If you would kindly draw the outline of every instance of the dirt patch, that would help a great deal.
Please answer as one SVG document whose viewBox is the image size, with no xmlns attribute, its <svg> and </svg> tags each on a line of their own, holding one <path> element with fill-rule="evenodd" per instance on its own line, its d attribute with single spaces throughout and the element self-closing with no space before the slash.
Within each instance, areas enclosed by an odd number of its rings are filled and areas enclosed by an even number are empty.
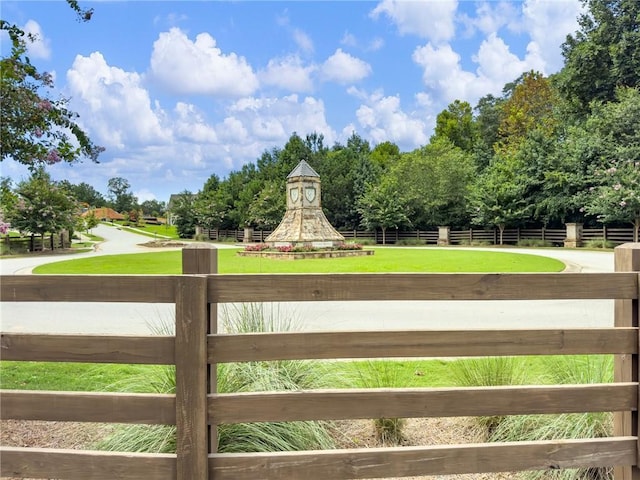
<svg viewBox="0 0 640 480">
<path fill-rule="evenodd" d="M 67 449 L 88 449 L 94 443 L 105 436 L 113 430 L 113 425 L 107 424 L 100 424 L 65 422 L 35 421 L 3 420 L 0 423 L 0 443 L 4 446 Z"/>
<path fill-rule="evenodd" d="M 73 449 L 90 449 L 98 441 L 111 433 L 116 426 L 108 424 L 99 424 L 64 422 L 24 421 L 4 420 L 0 422 L 0 443 L 4 446 Z M 482 442 L 481 434 L 472 427 L 473 423 L 468 418 L 430 418 L 428 419 L 408 419 L 403 429 L 404 437 L 403 446 L 436 445 Z M 371 420 L 336 421 L 335 435 L 339 448 L 373 448 L 382 446 L 376 439 L 374 424 Z M 405 480 L 506 480 L 519 478 L 516 473 L 500 473 L 498 474 L 477 474 L 401 477 Z M 386 480 L 400 480 L 400 478 L 393 477 Z"/>
<path fill-rule="evenodd" d="M 404 439 L 401 446 L 451 445 L 458 444 L 484 442 L 481 431 L 473 427 L 473 420 L 465 417 L 458 418 L 433 418 L 407 419 L 403 431 Z M 336 436 L 339 448 L 375 448 L 383 446 L 377 439 L 373 420 L 350 420 L 336 423 Z M 504 473 L 465 474 L 409 477 L 391 477 L 385 480 L 510 480 L 520 478 L 517 473 Z"/>
</svg>

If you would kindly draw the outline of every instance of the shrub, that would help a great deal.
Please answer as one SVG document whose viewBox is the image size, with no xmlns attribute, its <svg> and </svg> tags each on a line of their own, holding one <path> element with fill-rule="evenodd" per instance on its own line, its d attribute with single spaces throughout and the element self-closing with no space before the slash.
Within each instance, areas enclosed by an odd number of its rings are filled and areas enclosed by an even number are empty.
<svg viewBox="0 0 640 480">
<path fill-rule="evenodd" d="M 418 238 L 402 238 L 404 239 L 399 239 L 396 243 L 396 245 L 401 246 L 421 246 L 426 244 L 426 241 Z"/>
<path fill-rule="evenodd" d="M 541 239 L 531 238 L 524 238 L 517 241 L 517 246 L 522 247 L 539 247 L 537 248 L 546 247 L 553 247 L 553 243 L 549 241 Z"/>
<path fill-rule="evenodd" d="M 359 244 L 365 246 L 370 246 L 375 245 L 377 244 L 374 238 L 354 238 L 353 240 L 357 242 Z"/>
<path fill-rule="evenodd" d="M 223 243 L 236 243 L 237 241 L 236 237 L 230 236 L 220 236 L 217 241 Z"/>
<path fill-rule="evenodd" d="M 467 238 L 462 238 L 458 243 L 458 245 L 465 246 L 483 247 L 487 246 L 491 246 L 494 245 L 490 242 L 485 240 L 475 240 L 471 241 Z"/>
<path fill-rule="evenodd" d="M 585 241 L 584 248 L 597 249 L 610 249 L 615 247 L 614 243 L 604 238 L 596 238 Z"/>
</svg>

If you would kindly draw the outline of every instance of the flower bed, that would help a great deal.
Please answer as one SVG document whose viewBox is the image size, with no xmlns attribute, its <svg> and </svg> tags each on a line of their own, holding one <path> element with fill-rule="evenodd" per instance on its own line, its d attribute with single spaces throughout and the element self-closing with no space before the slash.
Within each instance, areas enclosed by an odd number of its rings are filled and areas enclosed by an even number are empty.
<svg viewBox="0 0 640 480">
<path fill-rule="evenodd" d="M 321 248 L 308 245 L 289 245 L 271 246 L 263 243 L 248 245 L 243 251 L 237 253 L 241 256 L 249 256 L 267 258 L 291 260 L 314 258 L 335 258 L 372 255 L 374 254 L 374 250 L 363 250 L 360 244 L 349 243 L 341 244 L 331 247 L 325 247 Z"/>
</svg>

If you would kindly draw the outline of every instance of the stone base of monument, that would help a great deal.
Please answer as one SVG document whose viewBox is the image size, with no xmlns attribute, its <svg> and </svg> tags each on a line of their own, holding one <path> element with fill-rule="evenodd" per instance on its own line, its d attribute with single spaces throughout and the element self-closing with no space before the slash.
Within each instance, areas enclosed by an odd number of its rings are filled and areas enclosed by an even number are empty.
<svg viewBox="0 0 640 480">
<path fill-rule="evenodd" d="M 294 252 L 266 251 L 241 251 L 237 252 L 239 256 L 256 257 L 284 260 L 315 259 L 328 258 L 338 258 L 362 256 L 367 256 L 375 254 L 373 250 L 322 250 L 320 251 Z"/>
</svg>

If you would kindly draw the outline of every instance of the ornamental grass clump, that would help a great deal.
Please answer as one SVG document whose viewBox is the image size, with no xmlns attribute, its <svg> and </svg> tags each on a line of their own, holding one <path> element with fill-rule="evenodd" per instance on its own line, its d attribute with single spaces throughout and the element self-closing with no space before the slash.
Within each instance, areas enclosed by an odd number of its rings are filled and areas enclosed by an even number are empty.
<svg viewBox="0 0 640 480">
<path fill-rule="evenodd" d="M 538 415 L 513 416 L 508 417 L 496 428 L 490 440 L 498 442 L 593 438 L 599 438 L 611 436 L 613 432 L 613 414 L 609 412 L 590 412 L 579 414 Z M 575 357 L 553 357 L 549 359 L 547 377 L 551 384 L 564 384 L 609 383 L 613 381 L 613 356 L 577 356 Z M 529 480 L 613 480 L 613 469 L 606 467 L 523 472 L 522 476 Z"/>
<path fill-rule="evenodd" d="M 410 387 L 416 384 L 415 377 L 409 373 L 396 362 L 383 360 L 379 361 L 357 362 L 352 365 L 352 370 L 346 374 L 345 380 L 350 385 L 360 388 L 395 388 Z M 406 420 L 402 418 L 388 418 L 382 417 L 373 420 L 376 438 L 381 445 L 401 445 L 405 439 L 404 428 L 406 424 Z"/>
<path fill-rule="evenodd" d="M 314 449 L 328 449 L 336 447 L 327 422 L 272 422 L 218 425 L 218 452 L 251 452 L 290 451 Z M 219 364 L 217 374 L 218 393 L 296 390 L 317 388 L 326 385 L 327 377 L 323 375 L 317 362 L 307 361 L 272 361 Z M 268 307 L 263 304 L 239 304 L 221 310 L 223 332 L 233 334 L 287 331 L 294 330 L 297 326 L 291 316 L 281 313 L 277 307 Z M 119 428 L 109 437 L 98 444 L 97 448 L 104 450 L 157 453 L 176 453 L 176 430 L 174 426 L 148 425 L 132 425 Z M 127 390 L 163 393 L 175 393 L 175 366 L 161 366 L 135 380 L 135 385 L 128 385 Z M 163 334 L 168 334 L 166 325 L 161 328 Z"/>
<path fill-rule="evenodd" d="M 497 386 L 520 385 L 525 383 L 525 368 L 521 359 L 513 357 L 487 357 L 455 361 L 451 363 L 452 374 L 455 385 L 462 387 L 484 387 Z M 482 416 L 476 418 L 477 424 L 481 427 L 486 438 L 491 438 L 494 432 L 507 417 L 501 416 Z"/>
</svg>

